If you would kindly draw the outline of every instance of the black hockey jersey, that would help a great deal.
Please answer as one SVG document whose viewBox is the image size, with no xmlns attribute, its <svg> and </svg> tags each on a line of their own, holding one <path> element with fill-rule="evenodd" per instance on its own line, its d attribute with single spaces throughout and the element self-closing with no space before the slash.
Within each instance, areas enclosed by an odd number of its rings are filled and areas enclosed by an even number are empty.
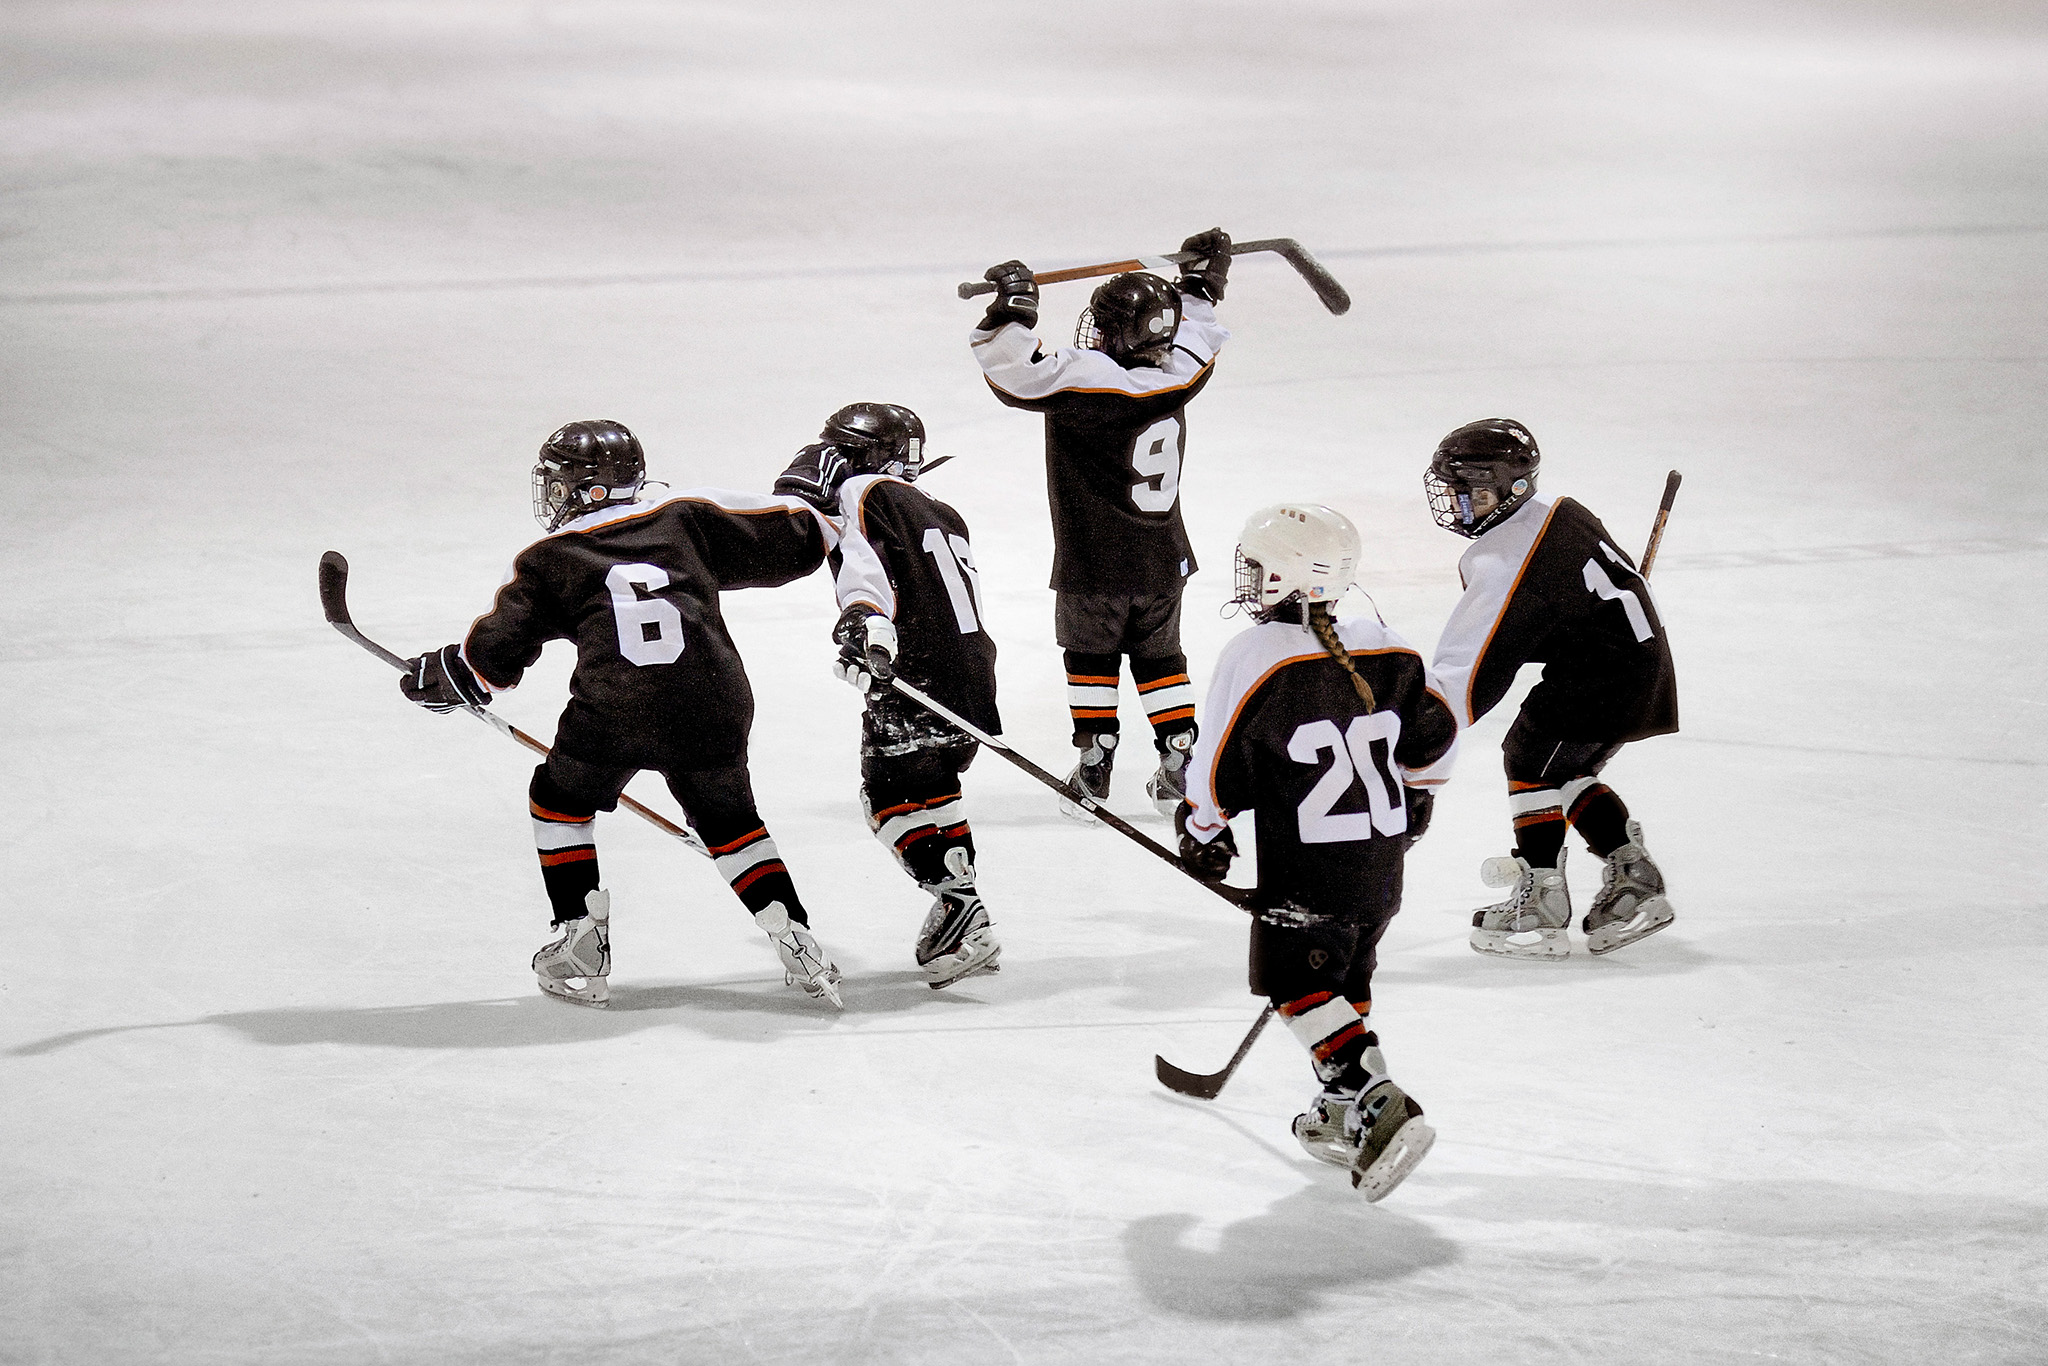
<svg viewBox="0 0 2048 1366">
<path fill-rule="evenodd" d="M 1403 786 L 1434 787 L 1448 779 L 1459 728 L 1449 704 L 1417 651 L 1374 619 L 1339 621 L 1338 636 L 1374 693 L 1378 708 L 1369 713 L 1346 673 L 1303 625 L 1274 620 L 1234 636 L 1219 656 L 1187 782 L 1189 831 L 1205 842 L 1220 835 L 1231 813 L 1256 810 L 1259 893 L 1264 906 L 1288 904 L 1325 914 L 1369 914 L 1396 906 L 1400 898 L 1407 818 Z"/>
<path fill-rule="evenodd" d="M 1127 370 L 1104 352 L 1072 346 L 1045 354 L 1030 330 L 1017 323 L 971 333 L 970 342 L 995 396 L 1009 406 L 1045 413 L 1048 494 L 1055 541 L 1051 587 L 1066 592 L 1138 594 L 1172 592 L 1198 567 L 1182 519 L 1179 490 L 1186 436 L 1185 404 L 1207 384 L 1228 332 L 1216 322 L 1213 304 L 1183 293 L 1183 321 L 1164 365 Z"/>
<path fill-rule="evenodd" d="M 1542 663 L 1542 676 L 1523 709 L 1546 734 L 1574 741 L 1623 742 L 1678 730 L 1675 672 L 1671 652 L 1647 583 L 1592 513 L 1568 497 L 1554 503 L 1533 497 L 1511 516 L 1476 539 L 1459 562 L 1465 590 L 1439 641 L 1433 664 L 1464 725 L 1481 718 L 1507 694 L 1523 664 Z"/>
<path fill-rule="evenodd" d="M 862 474 L 847 480 L 839 489 L 842 540 L 831 556 L 840 609 L 861 602 L 895 622 L 899 639 L 898 671 L 943 704 L 990 734 L 1001 734 L 995 687 L 996 646 L 985 627 L 980 584 L 964 519 L 951 507 L 898 478 Z"/>
<path fill-rule="evenodd" d="M 723 766 L 743 761 L 753 712 L 751 687 L 719 607 L 721 590 L 782 584 L 816 570 L 838 537 L 828 521 L 800 500 L 707 489 L 690 491 L 656 505 L 626 504 L 580 517 L 521 551 L 491 610 L 473 623 L 461 649 L 472 671 L 495 692 L 515 686 L 549 640 L 570 639 L 579 651 L 555 744 L 566 756 L 605 766 L 681 770 Z"/>
</svg>

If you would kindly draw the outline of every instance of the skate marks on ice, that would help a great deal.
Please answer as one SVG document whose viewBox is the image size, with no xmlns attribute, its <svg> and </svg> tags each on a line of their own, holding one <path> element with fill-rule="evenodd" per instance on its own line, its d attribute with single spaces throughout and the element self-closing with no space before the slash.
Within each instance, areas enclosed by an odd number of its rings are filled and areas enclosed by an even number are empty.
<svg viewBox="0 0 2048 1366">
<path fill-rule="evenodd" d="M 1266 1323 L 1295 1319 L 1322 1309 L 1331 1296 L 1384 1285 L 1458 1260 L 1461 1249 L 1420 1220 L 1374 1205 L 1320 1180 L 1275 1202 L 1264 1213 L 1226 1225 L 1211 1238 L 1200 1234 L 1201 1219 L 1193 1213 L 1158 1214 L 1132 1221 L 1123 1232 L 1124 1250 L 1137 1288 L 1156 1309 L 1200 1320 Z"/>
</svg>

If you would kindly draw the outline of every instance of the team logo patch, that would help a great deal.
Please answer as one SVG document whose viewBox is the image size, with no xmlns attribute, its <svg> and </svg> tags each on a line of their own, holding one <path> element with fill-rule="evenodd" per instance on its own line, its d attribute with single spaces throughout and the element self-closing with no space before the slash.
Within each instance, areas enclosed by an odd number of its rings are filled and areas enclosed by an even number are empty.
<svg viewBox="0 0 2048 1366">
<path fill-rule="evenodd" d="M 1307 956 L 1309 966 L 1314 970 L 1321 970 L 1329 960 L 1329 956 L 1326 950 L 1319 948 L 1310 950 Z"/>
</svg>

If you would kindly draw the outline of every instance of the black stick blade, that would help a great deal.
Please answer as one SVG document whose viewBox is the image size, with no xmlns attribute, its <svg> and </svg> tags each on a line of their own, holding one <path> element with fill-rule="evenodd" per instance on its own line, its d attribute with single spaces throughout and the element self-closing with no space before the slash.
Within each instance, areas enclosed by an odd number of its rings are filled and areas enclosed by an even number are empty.
<svg viewBox="0 0 2048 1366">
<path fill-rule="evenodd" d="M 349 568 L 346 558 L 339 552 L 331 550 L 321 556 L 319 571 L 319 590 L 324 613 L 330 624 L 338 625 L 351 624 L 346 597 Z"/>
<path fill-rule="evenodd" d="M 1204 1076 L 1186 1072 L 1167 1062 L 1163 1057 L 1155 1055 L 1155 1072 L 1158 1080 L 1170 1090 L 1189 1097 L 1210 1100 L 1217 1096 L 1234 1069 L 1228 1068 L 1216 1074 Z"/>
</svg>

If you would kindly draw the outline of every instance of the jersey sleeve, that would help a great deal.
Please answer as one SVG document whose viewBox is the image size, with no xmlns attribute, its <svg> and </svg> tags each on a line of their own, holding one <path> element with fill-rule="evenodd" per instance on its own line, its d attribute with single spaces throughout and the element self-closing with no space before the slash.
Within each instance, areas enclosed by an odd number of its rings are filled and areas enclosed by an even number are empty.
<svg viewBox="0 0 2048 1366">
<path fill-rule="evenodd" d="M 1461 726 L 1438 678 L 1426 668 L 1423 686 L 1402 710 L 1402 730 L 1394 756 L 1404 786 L 1434 788 L 1448 782 L 1456 756 Z"/>
<path fill-rule="evenodd" d="M 477 678 L 494 693 L 515 689 L 525 672 L 539 657 L 548 640 L 566 637 L 528 551 L 517 557 L 497 593 L 491 609 L 473 622 L 461 646 L 461 655 Z"/>
<path fill-rule="evenodd" d="M 1232 334 L 1217 321 L 1214 303 L 1183 291 L 1181 295 L 1183 314 L 1181 326 L 1175 337 L 1175 350 L 1188 352 L 1191 364 L 1199 366 L 1212 364 Z"/>
<path fill-rule="evenodd" d="M 1204 845 L 1219 837 L 1227 827 L 1231 815 L 1251 804 L 1249 765 L 1232 741 L 1240 726 L 1258 676 L 1256 661 L 1244 646 L 1250 638 L 1249 632 L 1232 639 L 1218 660 L 1206 700 L 1202 727 L 1190 763 L 1186 786 L 1187 799 L 1193 808 L 1184 825 Z"/>
<path fill-rule="evenodd" d="M 1536 658 L 1550 626 L 1539 606 L 1517 592 L 1548 523 L 1549 508 L 1533 503 L 1524 513 L 1542 513 L 1540 518 L 1515 518 L 1483 536 L 1460 564 L 1466 589 L 1443 629 L 1431 666 L 1461 726 L 1469 726 L 1497 705 L 1510 689 L 1522 664 Z"/>
<path fill-rule="evenodd" d="M 1161 366 L 1128 370 L 1101 351 L 1067 346 L 1046 354 L 1031 331 L 1018 322 L 970 333 L 970 344 L 992 390 L 1008 406 L 1044 412 L 1109 398 L 1169 413 L 1176 410 L 1206 383 L 1213 365 L 1216 345 L 1229 334 L 1213 323 L 1213 308 L 1202 302 L 1211 323 L 1185 347 L 1178 341 Z"/>
<path fill-rule="evenodd" d="M 842 516 L 839 544 L 833 554 L 835 596 L 841 611 L 856 604 L 866 604 L 876 613 L 894 620 L 897 610 L 896 592 L 885 556 L 884 545 L 871 538 L 864 507 L 866 495 L 879 482 L 877 475 L 850 478 L 841 488 L 839 505 Z"/>
<path fill-rule="evenodd" d="M 828 518 L 803 500 L 717 489 L 697 489 L 682 493 L 675 501 L 685 506 L 690 524 L 699 540 L 704 560 L 722 590 L 779 586 L 815 571 L 839 541 L 838 530 Z"/>
</svg>

